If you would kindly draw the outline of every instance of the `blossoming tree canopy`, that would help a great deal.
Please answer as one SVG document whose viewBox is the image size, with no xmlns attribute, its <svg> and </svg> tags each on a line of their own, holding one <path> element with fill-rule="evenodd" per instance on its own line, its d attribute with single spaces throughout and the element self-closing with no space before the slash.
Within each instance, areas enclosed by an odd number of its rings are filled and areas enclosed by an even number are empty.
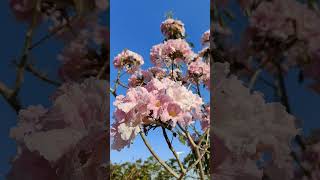
<svg viewBox="0 0 320 180">
<path fill-rule="evenodd" d="M 56 180 L 78 179 L 76 180 L 106 179 L 108 175 L 106 164 L 106 144 L 107 140 L 105 119 L 108 108 L 106 89 L 107 85 L 107 71 L 109 51 L 108 33 L 107 26 L 101 23 L 102 15 L 107 13 L 108 1 L 104 0 L 87 1 L 81 0 L 68 0 L 64 1 L 58 0 L 10 0 L 9 4 L 13 13 L 18 21 L 28 23 L 28 29 L 22 57 L 17 64 L 19 70 L 17 71 L 16 92 L 8 99 L 9 104 L 11 99 L 18 99 L 21 91 L 20 86 L 27 84 L 22 80 L 27 70 L 37 80 L 41 80 L 56 88 L 53 94 L 48 94 L 51 106 L 47 107 L 40 105 L 30 105 L 26 107 L 20 106 L 16 109 L 18 118 L 17 125 L 10 130 L 10 137 L 17 142 L 17 153 L 11 161 L 12 166 L 6 177 L 10 180 L 26 179 L 39 180 L 47 179 Z M 62 42 L 62 52 L 56 56 L 61 62 L 60 68 L 55 71 L 59 76 L 59 80 L 52 79 L 42 72 L 40 68 L 35 68 L 36 62 L 29 62 L 31 52 L 36 54 L 34 49 L 52 38 Z M 34 37 L 40 25 L 47 27 L 44 37 L 37 41 Z"/>
<path fill-rule="evenodd" d="M 116 98 L 113 104 L 115 108 L 113 115 L 114 122 L 111 128 L 111 135 L 113 140 L 112 147 L 114 149 L 120 151 L 125 147 L 129 147 L 139 133 L 143 138 L 151 129 L 158 128 L 162 128 L 167 139 L 166 131 L 172 132 L 175 138 L 179 132 L 181 137 L 189 141 L 193 144 L 204 136 L 208 137 L 209 127 L 209 112 L 210 108 L 206 101 L 201 95 L 201 91 L 208 91 L 210 80 L 210 62 L 204 52 L 208 47 L 208 31 L 203 35 L 202 42 L 203 48 L 202 53 L 195 53 L 190 44 L 185 38 L 185 31 L 184 24 L 180 21 L 172 18 L 168 18 L 161 24 L 160 29 L 165 38 L 163 42 L 152 47 L 150 51 L 150 61 L 153 66 L 145 70 L 141 68 L 145 61 L 143 57 L 136 53 L 126 49 L 119 53 L 113 60 L 114 67 L 118 70 L 118 74 L 114 88 L 110 91 Z M 200 122 L 202 126 L 197 128 L 195 134 L 190 134 L 191 127 L 195 127 L 196 122 Z M 128 73 L 129 77 L 126 83 L 120 80 L 121 73 Z M 126 89 L 125 95 L 118 95 L 116 89 L 121 86 Z M 209 149 L 208 140 L 205 140 L 207 145 L 206 149 Z M 186 169 L 181 165 L 182 173 Z M 202 86 L 207 87 L 207 89 L 201 88 Z M 200 143 L 199 147 L 205 145 Z M 173 148 L 170 144 L 168 148 Z"/>
<path fill-rule="evenodd" d="M 291 79 L 297 79 L 297 86 L 306 83 L 315 91 L 319 91 L 319 77 L 315 74 L 319 74 L 319 45 L 318 41 L 319 37 L 319 2 L 310 0 L 279 0 L 275 1 L 243 0 L 230 1 L 226 0 L 214 1 L 215 11 L 212 21 L 213 26 L 212 53 L 215 61 L 213 69 L 214 77 L 213 81 L 214 85 L 213 89 L 215 109 L 215 123 L 211 129 L 215 133 L 216 150 L 220 157 L 213 176 L 219 179 L 284 179 L 288 180 L 313 179 L 320 179 L 319 172 L 314 166 L 320 162 L 315 152 L 319 138 L 313 142 L 304 134 L 310 130 L 301 128 L 293 115 L 301 112 L 295 103 L 299 102 L 296 97 L 299 91 L 304 94 L 309 92 L 293 86 Z M 308 102 L 303 109 L 310 107 Z M 261 91 L 266 95 L 265 99 Z M 314 157 L 313 161 L 308 158 Z"/>
</svg>

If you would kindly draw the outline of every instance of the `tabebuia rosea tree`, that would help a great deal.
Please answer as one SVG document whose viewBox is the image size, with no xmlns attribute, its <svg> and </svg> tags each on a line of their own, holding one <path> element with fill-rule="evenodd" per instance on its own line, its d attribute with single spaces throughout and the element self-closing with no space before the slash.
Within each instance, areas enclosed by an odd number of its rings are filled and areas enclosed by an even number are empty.
<svg viewBox="0 0 320 180">
<path fill-rule="evenodd" d="M 319 2 L 311 0 L 238 0 L 230 1 L 226 0 L 214 1 L 212 5 L 213 17 L 211 21 L 213 31 L 211 40 L 212 44 L 211 54 L 214 62 L 213 72 L 217 74 L 213 82 L 213 95 L 215 99 L 215 105 L 212 130 L 216 135 L 216 139 L 213 145 L 218 151 L 216 164 L 213 177 L 220 179 L 259 179 L 310 180 L 320 179 L 319 158 L 319 130 L 302 129 L 298 122 L 307 116 L 297 118 L 292 115 L 301 113 L 302 106 L 308 107 L 314 104 L 297 104 L 296 98 L 301 89 L 297 89 L 298 84 L 309 87 L 303 90 L 304 94 L 319 92 L 319 66 L 320 48 L 319 41 L 320 35 L 319 26 Z M 309 136 L 304 135 L 311 131 Z"/>
<path fill-rule="evenodd" d="M 106 121 L 108 106 L 108 95 L 107 91 L 109 47 L 107 20 L 103 18 L 108 10 L 108 0 L 95 0 L 91 1 L 83 0 L 10 0 L 9 5 L 18 22 L 28 25 L 22 54 L 15 63 L 17 76 L 13 87 L 0 83 L 0 93 L 8 102 L 17 113 L 17 125 L 10 130 L 10 137 L 17 143 L 17 151 L 11 162 L 11 169 L 5 177 L 9 180 L 103 180 L 108 179 L 107 145 L 108 139 Z M 35 79 L 45 82 L 48 86 L 55 87 L 54 93 L 50 92 L 45 98 L 50 97 L 48 105 L 32 105 L 28 102 L 21 102 L 21 93 L 30 83 L 26 77 L 31 75 Z M 38 47 L 51 43 L 51 38 L 60 44 L 61 50 L 55 57 L 60 63 L 58 68 L 52 70 L 59 78 L 53 78 L 46 74 L 37 63 Z M 58 64 L 50 61 L 50 57 L 46 57 L 41 60 L 46 60 L 49 65 Z M 38 96 L 38 90 L 34 90 L 29 96 Z M 53 51 L 53 47 L 46 52 Z"/>
<path fill-rule="evenodd" d="M 204 98 L 203 93 L 208 93 L 210 86 L 210 74 L 209 41 L 210 31 L 204 33 L 200 42 L 203 48 L 199 53 L 193 52 L 191 43 L 187 42 L 184 24 L 178 20 L 169 16 L 164 22 L 162 22 L 160 27 L 164 38 L 163 42 L 153 46 L 150 51 L 150 57 L 143 57 L 136 52 L 125 49 L 116 56 L 113 61 L 114 68 L 118 71 L 114 86 L 110 88 L 110 93 L 115 96 L 113 118 L 113 122 L 111 126 L 112 148 L 119 151 L 126 147 L 129 147 L 134 140 L 140 136 L 153 157 L 170 175 L 171 179 L 185 179 L 189 177 L 199 179 L 209 179 L 210 141 L 210 111 L 209 98 Z M 148 134 L 161 132 L 161 136 L 157 136 L 157 141 L 167 146 L 173 154 L 174 159 L 171 164 L 161 159 L 153 149 L 148 140 Z M 180 158 L 172 142 L 172 138 L 178 139 L 190 149 L 190 153 L 183 159 Z M 140 68 L 146 61 L 150 61 L 151 67 L 144 69 Z M 118 94 L 120 88 L 124 88 L 124 94 Z M 126 74 L 129 75 L 127 79 L 120 78 Z M 158 129 L 161 131 L 154 131 Z"/>
</svg>

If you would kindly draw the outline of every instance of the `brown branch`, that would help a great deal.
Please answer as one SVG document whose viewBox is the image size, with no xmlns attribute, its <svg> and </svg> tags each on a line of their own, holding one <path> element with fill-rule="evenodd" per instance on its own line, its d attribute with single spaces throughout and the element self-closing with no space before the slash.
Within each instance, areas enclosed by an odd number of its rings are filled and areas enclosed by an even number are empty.
<svg viewBox="0 0 320 180">
<path fill-rule="evenodd" d="M 202 159 L 200 155 L 199 146 L 195 144 L 195 143 L 190 135 L 190 132 L 189 134 L 188 130 L 185 129 L 178 123 L 179 128 L 186 134 L 187 138 L 190 143 L 192 148 L 195 152 L 195 154 L 198 159 L 200 158 L 200 160 Z M 200 173 L 199 172 L 200 176 L 200 179 L 203 180 L 205 179 L 204 171 L 203 168 L 202 163 L 199 163 L 198 165 Z"/>
<path fill-rule="evenodd" d="M 37 7 L 39 0 L 34 0 L 33 3 L 33 12 L 32 21 L 30 26 L 26 34 L 25 41 L 24 45 L 21 59 L 18 65 L 17 75 L 15 83 L 15 86 L 12 95 L 12 97 L 16 97 L 18 94 L 20 90 L 24 77 L 24 71 L 26 67 L 30 51 L 30 49 L 29 49 L 31 45 L 35 27 L 36 27 L 39 13 L 37 10 Z"/>
<path fill-rule="evenodd" d="M 26 68 L 26 70 L 33 74 L 33 75 L 46 82 L 50 84 L 52 84 L 56 86 L 60 86 L 62 84 L 59 82 L 51 79 L 43 72 L 42 72 L 34 67 L 30 64 L 28 64 Z"/>
<path fill-rule="evenodd" d="M 37 69 L 31 64 L 27 64 L 26 66 L 26 70 L 31 73 L 36 77 L 43 81 L 56 86 L 60 86 L 61 84 L 61 83 L 55 80 L 50 79 L 45 73 Z"/>
<path fill-rule="evenodd" d="M 68 28 L 74 37 L 75 35 L 76 37 L 76 33 L 74 32 L 70 23 L 73 21 L 77 20 L 78 18 L 78 16 L 77 16 L 73 18 L 72 18 L 71 22 L 68 20 L 69 21 L 65 24 L 59 26 L 55 28 L 46 35 L 36 42 L 34 44 L 30 45 L 31 46 L 27 49 L 31 50 L 37 47 L 41 44 L 47 40 L 48 40 L 59 32 L 65 28 Z"/>
<path fill-rule="evenodd" d="M 17 96 L 12 96 L 13 91 L 6 86 L 6 85 L 1 82 L 0 83 L 0 93 L 8 103 L 16 112 L 17 114 L 21 108 L 21 107 L 19 100 L 15 97 Z"/>
<path fill-rule="evenodd" d="M 201 161 L 203 157 L 206 153 L 206 152 L 205 150 L 196 161 L 187 168 L 185 172 L 181 174 L 181 176 L 177 179 L 181 180 L 187 173 L 189 171 L 194 167 Z M 209 148 L 207 146 L 206 150 Z"/>
</svg>

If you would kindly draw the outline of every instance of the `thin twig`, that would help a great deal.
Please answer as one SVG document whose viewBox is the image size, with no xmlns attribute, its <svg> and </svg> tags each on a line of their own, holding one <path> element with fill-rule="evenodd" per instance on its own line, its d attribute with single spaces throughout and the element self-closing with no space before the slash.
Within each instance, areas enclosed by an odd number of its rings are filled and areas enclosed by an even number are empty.
<svg viewBox="0 0 320 180">
<path fill-rule="evenodd" d="M 203 157 L 206 153 L 206 151 L 204 151 L 196 161 L 187 168 L 185 172 L 180 175 L 179 180 L 180 180 L 185 176 L 188 171 L 189 171 L 194 167 L 201 161 Z"/>
<path fill-rule="evenodd" d="M 118 70 L 116 82 L 114 85 L 114 87 L 111 91 L 114 96 L 116 96 L 117 95 L 116 90 L 117 92 L 117 88 L 119 84 L 121 75 L 121 70 Z"/>
<path fill-rule="evenodd" d="M 260 69 L 256 70 L 251 78 L 249 83 L 249 87 L 248 87 L 250 91 L 252 90 L 255 84 L 257 79 L 258 79 L 259 76 L 262 71 L 263 70 Z"/>
<path fill-rule="evenodd" d="M 180 168 L 183 174 L 185 171 L 185 169 L 182 164 L 178 156 L 171 143 L 166 132 L 165 128 L 163 126 L 162 128 L 163 134 L 170 150 L 171 150 L 177 161 Z"/>
<path fill-rule="evenodd" d="M 27 64 L 26 69 L 29 72 L 33 74 L 33 75 L 41 80 L 43 80 L 43 81 L 53 85 L 56 86 L 60 86 L 61 84 L 61 83 L 55 80 L 51 79 L 43 72 L 42 72 L 34 67 L 33 66 L 32 64 Z"/>
<path fill-rule="evenodd" d="M 51 32 L 47 34 L 39 40 L 30 46 L 28 49 L 31 50 L 37 47 L 41 44 L 45 42 L 47 40 L 48 40 L 62 30 L 67 27 L 67 29 L 68 27 L 74 36 L 75 36 L 75 34 L 72 30 L 72 28 L 70 24 L 69 24 L 70 22 L 67 23 L 62 25 L 59 25 L 61 26 L 55 28 L 54 30 L 50 31 Z M 77 19 L 76 17 L 71 20 L 73 20 Z"/>
<path fill-rule="evenodd" d="M 143 132 L 141 132 L 139 133 L 142 138 L 145 145 L 146 145 L 150 152 L 161 165 L 170 173 L 174 176 L 174 177 L 179 178 L 179 175 L 171 168 L 161 159 L 160 158 L 154 151 L 151 147 L 146 138 Z"/>
<path fill-rule="evenodd" d="M 107 60 L 104 65 L 99 72 L 97 76 L 97 79 L 100 79 L 105 72 L 107 68 L 107 67 L 109 64 L 109 63 Z"/>
<path fill-rule="evenodd" d="M 1 82 L 0 83 L 0 93 L 5 99 L 8 103 L 16 112 L 17 114 L 21 108 L 21 105 L 19 101 L 16 96 L 12 96 L 13 91 L 6 86 L 6 85 Z"/>
<path fill-rule="evenodd" d="M 26 67 L 30 51 L 30 49 L 29 49 L 31 45 L 35 27 L 36 27 L 39 13 L 37 10 L 37 5 L 39 1 L 40 0 L 34 0 L 33 5 L 33 12 L 32 21 L 30 26 L 26 34 L 24 46 L 23 48 L 22 55 L 21 59 L 18 65 L 17 75 L 15 83 L 15 87 L 12 94 L 13 97 L 16 97 L 20 90 L 24 77 L 24 71 Z"/>
<path fill-rule="evenodd" d="M 187 138 L 191 145 L 193 150 L 194 150 L 197 157 L 197 158 L 201 158 L 200 160 L 202 159 L 200 155 L 200 152 L 198 147 L 195 143 L 190 135 L 190 134 L 187 129 L 182 128 L 182 127 L 179 123 L 178 125 L 185 133 L 187 137 Z M 204 171 L 203 168 L 202 163 L 199 163 L 198 165 L 199 169 L 200 179 L 203 180 L 205 179 Z"/>
</svg>

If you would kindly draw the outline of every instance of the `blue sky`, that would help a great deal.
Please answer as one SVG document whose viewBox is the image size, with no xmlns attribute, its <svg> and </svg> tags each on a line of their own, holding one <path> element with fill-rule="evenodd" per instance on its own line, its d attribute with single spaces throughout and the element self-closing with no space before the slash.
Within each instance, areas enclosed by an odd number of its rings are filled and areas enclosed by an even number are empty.
<svg viewBox="0 0 320 180">
<path fill-rule="evenodd" d="M 6 83 L 7 85 L 12 86 L 15 79 L 15 68 L 11 64 L 14 59 L 18 59 L 22 51 L 22 47 L 24 42 L 24 38 L 27 26 L 23 23 L 18 23 L 11 12 L 7 1 L 1 1 L 0 4 L 1 9 L 0 14 L 2 18 L 2 26 L 0 36 L 1 40 L 0 47 L 0 81 Z M 16 149 L 15 142 L 8 137 L 10 128 L 16 125 L 16 115 L 15 113 L 2 97 L 0 97 L 0 117 L 1 121 L 0 132 L 0 179 L 4 179 L 3 175 L 8 171 L 10 158 L 14 156 Z M 32 104 L 44 104 L 45 106 L 49 105 L 48 96 L 53 92 L 54 88 L 36 79 L 27 72 L 24 80 L 26 83 L 22 88 L 21 98 L 23 105 Z M 52 77 L 57 77 L 55 70 L 58 66 L 58 62 L 56 58 L 57 53 L 59 52 L 62 46 L 59 42 L 52 40 L 33 50 L 32 56 L 36 62 L 37 66 L 47 73 Z M 41 26 L 36 32 L 35 40 L 43 36 L 47 32 L 44 26 Z"/>
<path fill-rule="evenodd" d="M 195 46 L 195 52 L 201 50 L 200 41 L 201 36 L 205 31 L 209 29 L 210 21 L 210 0 L 204 0 L 199 1 L 189 0 L 172 0 L 168 1 L 158 0 L 140 0 L 136 1 L 126 0 L 111 0 L 110 24 L 111 50 L 111 61 L 120 52 L 125 48 L 127 48 L 138 53 L 144 57 L 145 63 L 142 68 L 146 68 L 150 66 L 149 52 L 152 46 L 160 43 L 163 41 L 163 37 L 160 31 L 160 23 L 165 20 L 165 16 L 166 12 L 171 11 L 174 13 L 174 17 L 184 22 L 189 41 L 193 42 Z M 125 148 L 121 152 L 111 151 L 111 160 L 114 162 L 122 162 L 135 160 L 141 158 L 145 158 L 151 155 L 139 136 L 135 140 L 133 145 L 129 149 Z M 167 159 L 173 157 L 164 140 L 161 132 L 157 130 L 150 133 L 147 137 L 155 150 L 163 159 Z M 173 143 L 176 147 L 177 151 L 186 151 L 186 148 L 177 141 L 173 141 Z M 111 79 L 115 79 L 116 70 L 111 67 Z M 110 97 L 110 103 L 114 101 L 114 97 Z M 110 117 L 114 109 L 113 106 L 110 111 Z M 121 91 L 119 92 L 122 94 L 125 92 Z"/>
</svg>

